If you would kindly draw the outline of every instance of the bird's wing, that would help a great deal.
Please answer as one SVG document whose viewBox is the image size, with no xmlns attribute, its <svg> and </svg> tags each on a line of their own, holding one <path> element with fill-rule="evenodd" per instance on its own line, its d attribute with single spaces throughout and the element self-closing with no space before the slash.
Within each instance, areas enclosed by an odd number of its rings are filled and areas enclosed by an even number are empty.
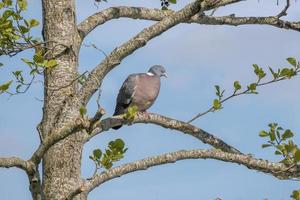
<svg viewBox="0 0 300 200">
<path fill-rule="evenodd" d="M 134 95 L 136 90 L 137 74 L 132 74 L 134 75 L 130 75 L 124 82 L 122 86 L 119 91 L 118 97 L 117 98 L 117 102 L 115 112 L 114 116 L 115 115 L 122 114 L 124 111 L 130 104 Z"/>
</svg>

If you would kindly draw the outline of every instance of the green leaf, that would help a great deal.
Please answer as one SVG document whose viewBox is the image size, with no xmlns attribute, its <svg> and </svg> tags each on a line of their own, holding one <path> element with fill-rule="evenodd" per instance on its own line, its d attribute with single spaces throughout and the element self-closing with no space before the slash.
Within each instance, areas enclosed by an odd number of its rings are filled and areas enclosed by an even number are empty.
<svg viewBox="0 0 300 200">
<path fill-rule="evenodd" d="M 33 64 L 34 63 L 29 60 L 25 58 L 22 58 L 20 59 L 30 67 L 33 65 Z"/>
<path fill-rule="evenodd" d="M 133 120 L 134 119 L 136 114 L 138 111 L 138 110 L 137 106 L 130 106 L 127 110 L 127 112 L 124 117 L 126 119 Z"/>
<path fill-rule="evenodd" d="M 297 66 L 297 62 L 295 58 L 291 57 L 290 57 L 286 59 L 290 64 L 296 68 Z"/>
<path fill-rule="evenodd" d="M 16 91 L 19 92 L 21 87 L 22 87 L 22 84 L 19 84 L 18 86 L 17 84 Z"/>
<path fill-rule="evenodd" d="M 251 92 L 255 91 L 256 89 L 257 84 L 255 83 L 253 83 L 249 85 L 248 88 Z"/>
<path fill-rule="evenodd" d="M 96 159 L 92 156 L 90 156 L 88 157 L 92 160 L 94 160 Z"/>
<path fill-rule="evenodd" d="M 17 1 L 18 7 L 22 10 L 26 10 L 27 8 L 27 1 L 25 0 L 19 0 Z"/>
<path fill-rule="evenodd" d="M 266 148 L 272 146 L 271 144 L 262 144 L 262 148 Z"/>
<path fill-rule="evenodd" d="M 5 19 L 9 18 L 10 16 L 14 15 L 14 11 L 10 10 L 6 10 L 2 15 L 2 18 Z M 12 24 L 11 21 L 7 21 L 7 22 L 10 26 Z"/>
<path fill-rule="evenodd" d="M 100 159 L 102 155 L 102 151 L 99 149 L 95 149 L 93 152 L 93 156 L 98 160 L 100 160 Z"/>
<path fill-rule="evenodd" d="M 30 71 L 30 75 L 33 75 L 37 73 L 39 71 L 36 69 L 34 69 Z"/>
<path fill-rule="evenodd" d="M 294 155 L 294 162 L 296 163 L 300 162 L 300 149 L 297 149 Z"/>
<path fill-rule="evenodd" d="M 220 99 L 223 97 L 224 89 L 221 93 L 220 86 L 219 85 L 215 85 L 216 93 L 216 94 L 219 98 Z"/>
<path fill-rule="evenodd" d="M 43 63 L 44 59 L 42 54 L 40 53 L 36 53 L 33 57 L 34 62 L 39 63 Z"/>
<path fill-rule="evenodd" d="M 213 108 L 216 110 L 218 110 L 222 108 L 222 104 L 221 103 L 218 99 L 214 99 L 213 104 Z"/>
<path fill-rule="evenodd" d="M 87 111 L 86 107 L 82 106 L 81 106 L 79 110 L 81 116 L 83 117 L 87 112 Z"/>
<path fill-rule="evenodd" d="M 170 3 L 175 4 L 177 3 L 177 0 L 169 0 Z"/>
<path fill-rule="evenodd" d="M 1 85 L 0 86 L 0 92 L 4 92 L 9 89 L 9 88 L 13 81 L 11 80 Z"/>
<path fill-rule="evenodd" d="M 28 19 L 28 23 L 30 28 L 35 27 L 39 25 L 39 22 L 37 20 L 33 19 L 29 20 Z"/>
<path fill-rule="evenodd" d="M 116 139 L 115 142 L 115 146 L 119 149 L 123 149 L 125 146 L 125 144 L 123 140 L 121 139 Z"/>
<path fill-rule="evenodd" d="M 53 59 L 51 60 L 45 60 L 45 67 L 48 68 L 55 68 L 53 67 L 57 66 L 57 61 Z"/>
<path fill-rule="evenodd" d="M 282 138 L 284 141 L 285 139 L 293 137 L 295 135 L 291 132 L 292 131 L 288 129 L 283 133 Z"/>
<path fill-rule="evenodd" d="M 12 4 L 12 0 L 2 0 L 2 1 L 5 5 L 6 6 L 11 6 Z"/>
<path fill-rule="evenodd" d="M 269 134 L 270 140 L 273 141 L 276 139 L 275 132 L 271 131 Z"/>
<path fill-rule="evenodd" d="M 280 73 L 280 75 L 281 77 L 286 76 L 290 74 L 290 69 L 288 68 L 283 68 Z"/>
<path fill-rule="evenodd" d="M 264 131 L 260 131 L 259 136 L 262 137 L 266 137 L 270 134 L 268 132 Z"/>
<path fill-rule="evenodd" d="M 263 71 L 264 70 L 257 65 L 258 64 L 253 64 L 255 74 L 260 78 L 258 79 L 261 79 L 265 77 L 266 75 L 267 74 Z"/>
<path fill-rule="evenodd" d="M 239 81 L 235 81 L 234 84 L 235 91 L 240 90 L 241 89 L 241 85 L 240 85 Z"/>
<path fill-rule="evenodd" d="M 283 145 L 285 150 L 288 152 L 286 153 L 295 153 L 297 150 L 297 148 L 295 144 L 291 141 L 289 141 L 289 144 L 285 144 Z"/>
<path fill-rule="evenodd" d="M 270 66 L 269 69 L 272 74 L 274 79 L 277 79 L 278 77 L 278 73 L 274 72 L 272 68 Z"/>
<path fill-rule="evenodd" d="M 275 155 L 282 155 L 282 152 L 281 152 L 277 150 L 275 151 Z"/>
<path fill-rule="evenodd" d="M 24 26 L 20 25 L 19 28 L 21 33 L 24 34 L 28 32 L 29 32 L 29 28 L 28 28 Z"/>
<path fill-rule="evenodd" d="M 295 200 L 299 200 L 300 198 L 300 190 L 294 190 L 291 196 L 291 198 L 293 198 Z"/>
</svg>

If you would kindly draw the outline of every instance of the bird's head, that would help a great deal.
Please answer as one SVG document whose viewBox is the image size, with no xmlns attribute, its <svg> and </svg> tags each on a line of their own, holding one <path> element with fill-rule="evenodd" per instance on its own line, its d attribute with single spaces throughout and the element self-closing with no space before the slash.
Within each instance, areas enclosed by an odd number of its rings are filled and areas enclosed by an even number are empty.
<svg viewBox="0 0 300 200">
<path fill-rule="evenodd" d="M 148 73 L 150 73 L 157 76 L 162 77 L 160 76 L 168 77 L 166 73 L 166 71 L 164 67 L 160 65 L 156 65 L 152 66 L 149 70 Z"/>
</svg>

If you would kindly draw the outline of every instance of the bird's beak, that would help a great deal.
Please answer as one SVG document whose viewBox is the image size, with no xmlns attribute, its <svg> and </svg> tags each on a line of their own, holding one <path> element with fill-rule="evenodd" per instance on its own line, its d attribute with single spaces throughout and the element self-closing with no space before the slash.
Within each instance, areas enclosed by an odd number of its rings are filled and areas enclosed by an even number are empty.
<svg viewBox="0 0 300 200">
<path fill-rule="evenodd" d="M 162 76 L 163 76 L 167 78 L 168 78 L 168 75 L 165 73 L 163 73 Z"/>
</svg>

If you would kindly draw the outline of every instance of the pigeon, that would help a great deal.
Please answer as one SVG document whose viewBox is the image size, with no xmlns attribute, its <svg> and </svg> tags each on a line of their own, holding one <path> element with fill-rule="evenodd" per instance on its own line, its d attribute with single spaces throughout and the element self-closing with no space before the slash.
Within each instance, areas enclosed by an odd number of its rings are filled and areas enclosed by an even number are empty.
<svg viewBox="0 0 300 200">
<path fill-rule="evenodd" d="M 132 74 L 127 77 L 120 89 L 117 97 L 115 111 L 113 115 L 114 116 L 126 113 L 129 106 L 136 106 L 137 110 L 142 112 L 147 110 L 153 104 L 157 97 L 159 93 L 160 89 L 160 77 L 167 77 L 166 71 L 163 66 L 159 65 L 153 65 L 147 73 L 142 73 Z M 111 127 L 116 130 L 122 126 Z"/>
</svg>

